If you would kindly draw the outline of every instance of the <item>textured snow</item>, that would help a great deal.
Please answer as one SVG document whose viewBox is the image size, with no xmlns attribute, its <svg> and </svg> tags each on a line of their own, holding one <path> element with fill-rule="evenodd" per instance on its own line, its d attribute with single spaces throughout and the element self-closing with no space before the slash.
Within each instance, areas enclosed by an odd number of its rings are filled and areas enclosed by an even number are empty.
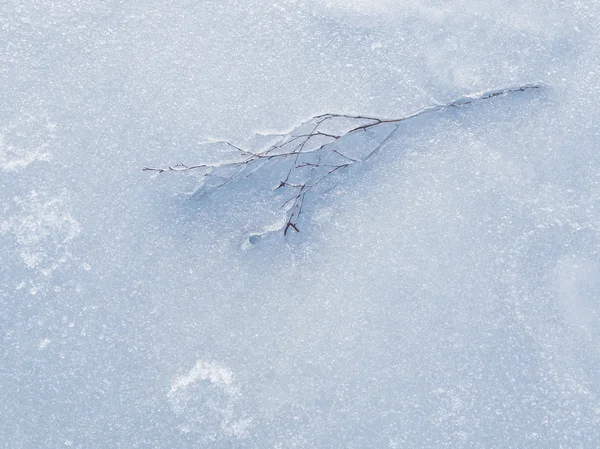
<svg viewBox="0 0 600 449">
<path fill-rule="evenodd" d="M 192 448 L 201 447 L 294 448 L 421 448 L 598 447 L 600 442 L 600 134 L 597 119 L 600 113 L 600 6 L 597 2 L 384 0 L 181 1 L 58 0 L 51 2 L 3 1 L 0 22 L 0 446 L 10 448 Z M 342 174 L 306 204 L 300 233 L 247 239 L 282 219 L 281 200 L 272 192 L 274 178 L 259 173 L 201 197 L 192 195 L 201 182 L 194 174 L 142 172 L 143 167 L 230 161 L 236 154 L 215 142 L 223 139 L 253 148 L 272 142 L 272 133 L 285 133 L 311 117 L 327 112 L 396 118 L 473 93 L 541 81 L 547 88 L 417 117 L 402 124 L 374 159 Z"/>
</svg>

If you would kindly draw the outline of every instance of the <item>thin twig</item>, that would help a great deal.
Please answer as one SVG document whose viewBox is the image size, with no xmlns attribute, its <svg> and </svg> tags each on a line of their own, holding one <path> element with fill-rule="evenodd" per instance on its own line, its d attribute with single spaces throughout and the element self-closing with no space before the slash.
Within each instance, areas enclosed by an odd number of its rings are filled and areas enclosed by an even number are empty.
<svg viewBox="0 0 600 449">
<path fill-rule="evenodd" d="M 307 125 L 312 125 L 309 132 L 291 133 L 281 136 L 278 142 L 261 151 L 249 151 L 228 141 L 214 142 L 227 145 L 240 153 L 243 158 L 237 161 L 216 164 L 176 165 L 156 168 L 146 167 L 142 170 L 159 173 L 168 172 L 186 172 L 196 170 L 205 170 L 204 176 L 220 178 L 224 181 L 216 187 L 220 187 L 230 182 L 245 178 L 261 168 L 264 162 L 277 159 L 293 159 L 290 168 L 286 170 L 286 174 L 275 189 L 285 189 L 293 194 L 281 206 L 286 209 L 288 219 L 282 227 L 284 236 L 291 229 L 300 232 L 297 224 L 302 212 L 306 194 L 334 173 L 357 163 L 366 161 L 377 154 L 392 137 L 402 122 L 429 113 L 467 106 L 476 102 L 525 91 L 542 89 L 544 84 L 534 83 L 501 89 L 487 91 L 459 98 L 444 104 L 439 104 L 424 108 L 406 116 L 395 118 L 381 118 L 359 115 L 328 113 L 317 115 L 299 125 L 296 130 L 304 129 Z M 359 158 L 349 157 L 333 145 L 356 133 L 376 129 L 387 125 L 395 125 L 375 147 Z M 356 122 L 343 132 L 337 133 L 322 131 L 320 126 L 342 120 Z M 233 175 L 224 176 L 219 173 L 235 167 L 242 168 Z M 308 146 L 310 141 L 318 138 L 330 140 L 313 147 Z M 337 163 L 331 160 L 332 153 L 343 158 L 343 162 Z M 290 180 L 299 176 L 303 179 L 297 183 Z M 253 170 L 249 170 L 252 163 Z"/>
</svg>

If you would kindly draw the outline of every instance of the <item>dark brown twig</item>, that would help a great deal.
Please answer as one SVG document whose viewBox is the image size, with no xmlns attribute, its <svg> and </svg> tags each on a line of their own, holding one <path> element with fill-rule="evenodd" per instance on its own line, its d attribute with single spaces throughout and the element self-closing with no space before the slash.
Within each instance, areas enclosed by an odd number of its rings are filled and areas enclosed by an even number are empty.
<svg viewBox="0 0 600 449">
<path fill-rule="evenodd" d="M 292 194 L 282 205 L 287 211 L 287 220 L 281 229 L 286 236 L 290 229 L 300 233 L 297 224 L 302 212 L 305 195 L 323 181 L 339 170 L 345 169 L 352 165 L 366 160 L 376 155 L 391 138 L 402 122 L 432 112 L 437 112 L 469 105 L 480 101 L 525 91 L 542 89 L 544 84 L 532 83 L 503 89 L 487 91 L 456 99 L 450 102 L 427 107 L 404 117 L 385 119 L 367 116 L 329 113 L 318 115 L 306 121 L 296 128 L 297 133 L 293 132 L 282 136 L 278 142 L 261 151 L 256 152 L 244 149 L 228 141 L 215 142 L 227 145 L 241 154 L 242 159 L 232 162 L 226 162 L 219 164 L 201 164 L 191 165 L 179 164 L 162 168 L 146 167 L 142 170 L 159 173 L 168 172 L 184 172 L 204 170 L 204 176 L 220 178 L 224 181 L 215 187 L 222 186 L 232 181 L 245 178 L 261 167 L 264 162 L 278 159 L 282 161 L 291 161 L 290 169 L 286 169 L 286 175 L 274 190 L 285 189 Z M 379 142 L 374 149 L 366 152 L 360 157 L 351 157 L 341 151 L 333 145 L 359 132 L 366 132 L 387 125 L 395 125 Z M 327 124 L 334 124 L 341 121 L 355 122 L 340 133 L 324 131 L 320 128 Z M 229 174 L 229 169 L 240 167 L 233 175 Z M 308 126 L 310 131 L 303 131 Z M 329 139 L 324 144 L 322 139 Z M 305 168 L 309 173 L 302 172 Z M 298 181 L 292 180 L 299 177 Z"/>
</svg>

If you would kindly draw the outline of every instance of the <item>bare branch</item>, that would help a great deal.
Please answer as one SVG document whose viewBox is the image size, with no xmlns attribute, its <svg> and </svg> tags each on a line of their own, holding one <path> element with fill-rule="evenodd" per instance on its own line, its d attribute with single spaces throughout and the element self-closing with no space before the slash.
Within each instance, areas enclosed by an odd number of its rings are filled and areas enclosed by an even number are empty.
<svg viewBox="0 0 600 449">
<path fill-rule="evenodd" d="M 221 184 L 211 187 L 220 187 L 230 182 L 243 179 L 263 167 L 264 162 L 279 159 L 282 163 L 288 160 L 292 161 L 287 173 L 274 190 L 284 189 L 292 195 L 281 206 L 286 210 L 287 220 L 280 229 L 286 236 L 290 228 L 300 233 L 297 224 L 302 212 L 306 194 L 336 172 L 375 156 L 392 137 L 402 122 L 432 112 L 438 112 L 470 105 L 481 101 L 526 91 L 543 89 L 544 85 L 539 82 L 501 89 L 486 91 L 455 99 L 447 103 L 430 106 L 403 117 L 395 118 L 381 118 L 358 115 L 328 113 L 317 115 L 304 122 L 289 134 L 282 135 L 278 142 L 261 151 L 249 151 L 228 141 L 214 142 L 229 146 L 240 153 L 241 159 L 236 161 L 211 164 L 186 165 L 181 163 L 176 165 L 156 168 L 146 167 L 142 170 L 159 173 L 168 172 L 186 172 L 205 169 L 204 177 L 214 177 L 224 180 Z M 379 128 L 383 129 L 384 125 L 396 125 L 384 135 L 372 150 L 363 150 L 359 157 L 352 157 L 339 150 L 338 145 L 354 134 Z M 349 123 L 343 132 L 329 132 L 319 129 L 327 124 L 340 126 L 340 122 Z M 231 174 L 232 169 L 236 172 Z"/>
</svg>

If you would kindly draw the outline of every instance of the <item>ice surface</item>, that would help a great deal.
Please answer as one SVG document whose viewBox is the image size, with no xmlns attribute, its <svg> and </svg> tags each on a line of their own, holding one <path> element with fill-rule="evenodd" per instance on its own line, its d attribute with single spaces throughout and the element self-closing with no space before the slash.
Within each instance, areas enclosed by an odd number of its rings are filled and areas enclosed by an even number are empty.
<svg viewBox="0 0 600 449">
<path fill-rule="evenodd" d="M 153 1 L 63 0 L 48 2 L 4 1 L 0 27 L 0 446 L 33 448 L 360 447 L 420 448 L 495 447 L 600 447 L 600 193 L 600 93 L 600 6 L 593 2 L 536 0 L 529 2 L 308 0 L 304 1 Z M 395 118 L 472 93 L 541 80 L 547 87 L 543 93 L 495 98 L 467 107 L 419 116 L 404 123 L 376 156 L 358 169 L 345 172 L 306 205 L 302 232 L 247 240 L 282 218 L 272 178 L 258 174 L 200 198 L 192 195 L 200 183 L 194 175 L 142 173 L 142 167 L 232 160 L 231 148 L 201 143 L 225 140 L 251 147 L 270 143 L 274 136 L 254 136 L 269 129 L 286 132 L 311 117 L 326 112 Z"/>
</svg>

